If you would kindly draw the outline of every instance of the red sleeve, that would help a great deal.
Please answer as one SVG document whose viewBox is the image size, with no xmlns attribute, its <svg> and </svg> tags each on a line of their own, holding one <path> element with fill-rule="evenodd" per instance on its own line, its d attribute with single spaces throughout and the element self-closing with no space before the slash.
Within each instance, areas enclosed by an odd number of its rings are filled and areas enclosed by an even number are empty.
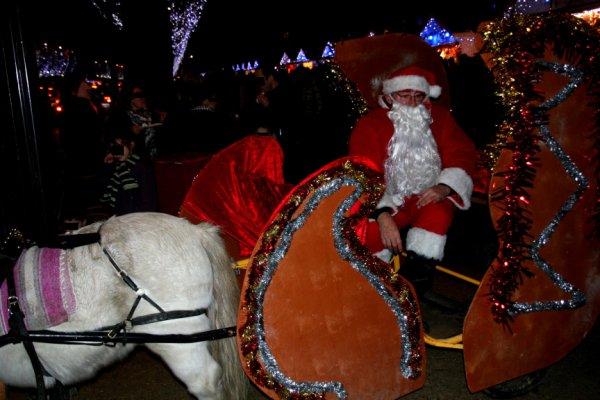
<svg viewBox="0 0 600 400">
<path fill-rule="evenodd" d="M 360 119 L 351 134 L 349 144 L 349 155 L 354 156 L 362 156 L 374 161 L 382 173 L 384 161 L 387 157 L 387 144 L 393 131 L 393 126 L 387 116 L 387 111 L 383 109 L 373 111 Z"/>
</svg>

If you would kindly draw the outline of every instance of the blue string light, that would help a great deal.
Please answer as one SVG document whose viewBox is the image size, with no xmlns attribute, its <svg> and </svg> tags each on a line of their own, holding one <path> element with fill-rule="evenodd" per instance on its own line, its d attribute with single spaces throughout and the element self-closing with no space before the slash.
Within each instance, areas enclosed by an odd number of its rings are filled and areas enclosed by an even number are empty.
<svg viewBox="0 0 600 400">
<path fill-rule="evenodd" d="M 299 63 L 309 61 L 304 52 L 301 48 L 296 58 L 296 62 Z"/>
<path fill-rule="evenodd" d="M 435 19 L 431 18 L 421 32 L 420 37 L 426 41 L 430 46 L 434 47 L 444 45 L 448 45 L 456 43 L 456 39 L 448 31 L 441 27 Z"/>
<path fill-rule="evenodd" d="M 335 51 L 333 46 L 331 42 L 327 42 L 322 54 L 322 58 L 331 58 L 335 56 Z"/>
<path fill-rule="evenodd" d="M 292 63 L 289 57 L 286 52 L 284 52 L 279 64 L 280 64 L 281 66 Z"/>
</svg>

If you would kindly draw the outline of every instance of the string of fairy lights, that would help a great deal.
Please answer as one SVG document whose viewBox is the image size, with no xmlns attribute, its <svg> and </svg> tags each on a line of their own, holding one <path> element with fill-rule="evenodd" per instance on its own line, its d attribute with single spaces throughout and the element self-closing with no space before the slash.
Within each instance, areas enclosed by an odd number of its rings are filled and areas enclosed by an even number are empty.
<svg viewBox="0 0 600 400">
<path fill-rule="evenodd" d="M 188 43 L 199 22 L 206 4 L 207 0 L 168 0 L 167 8 L 171 26 L 171 43 L 173 58 L 172 75 L 176 76 L 185 55 Z M 454 58 L 463 53 L 472 54 L 475 40 L 475 34 L 463 33 L 454 35 L 441 26 L 435 19 L 431 18 L 419 34 L 430 45 L 437 48 L 440 55 L 444 58 Z M 76 61 L 73 51 L 57 46 L 53 48 L 46 44 L 35 52 L 40 77 L 64 76 L 69 70 L 73 68 Z M 92 5 L 102 17 L 111 22 L 117 30 L 123 30 L 124 24 L 121 15 L 121 1 L 103 0 L 90 0 Z M 512 13 L 521 13 L 526 14 L 546 11 L 550 6 L 550 0 L 518 0 L 515 5 L 507 10 L 507 14 Z M 278 66 L 298 65 L 302 64 L 306 67 L 310 68 L 314 66 L 313 61 L 307 57 L 301 48 L 295 59 L 290 58 L 284 51 Z M 260 62 L 256 59 L 239 63 L 232 65 L 233 71 L 251 72 L 260 68 Z M 600 13 L 597 9 L 581 12 L 575 15 L 591 23 L 599 18 Z M 321 59 L 334 58 L 335 52 L 332 42 L 327 42 L 322 54 Z M 370 31 L 369 36 L 375 35 Z M 102 74 L 106 77 L 111 74 Z M 193 58 L 192 53 L 189 58 Z"/>
<path fill-rule="evenodd" d="M 38 68 L 39 77 L 45 78 L 48 77 L 60 76 L 62 77 L 73 69 L 76 63 L 75 53 L 71 50 L 65 49 L 61 46 L 53 46 L 45 42 L 40 48 L 36 50 L 36 61 Z"/>
<path fill-rule="evenodd" d="M 187 1 L 172 1 L 168 8 L 172 31 L 171 34 L 171 43 L 174 60 L 173 61 L 173 76 L 176 76 L 185 54 L 190 37 L 196 28 L 200 19 L 207 0 Z"/>
<path fill-rule="evenodd" d="M 100 15 L 105 19 L 109 21 L 119 30 L 123 30 L 124 26 L 123 21 L 120 15 L 121 13 L 121 2 L 118 0 L 114 1 L 106 0 L 90 0 L 93 6 Z"/>
<path fill-rule="evenodd" d="M 207 0 L 194 0 L 190 1 L 182 0 L 167 0 L 167 9 L 171 26 L 171 45 L 173 57 L 173 63 L 172 72 L 175 77 L 185 54 L 190 37 L 195 30 L 202 15 Z M 118 0 L 90 0 L 92 5 L 104 19 L 108 20 L 115 26 L 117 30 L 124 30 L 124 24 L 121 15 L 121 2 Z"/>
<path fill-rule="evenodd" d="M 173 57 L 172 73 L 175 78 L 184 59 L 189 40 L 198 25 L 205 7 L 207 0 L 166 0 L 171 27 L 171 45 Z M 473 53 L 468 48 L 473 46 L 474 39 L 464 34 L 460 37 L 454 35 L 439 25 L 435 19 L 431 18 L 419 34 L 430 45 L 437 48 L 443 58 L 455 58 L 461 53 Z M 124 24 L 121 15 L 121 0 L 90 0 L 92 5 L 102 17 L 109 21 L 119 30 L 123 30 Z M 545 12 L 551 10 L 553 5 L 551 0 L 517 0 L 505 11 L 505 16 L 516 14 L 533 14 Z M 279 64 L 280 66 L 307 63 L 311 62 L 300 49 L 298 56 L 294 60 L 284 53 Z M 259 68 L 259 60 L 240 62 L 232 66 L 233 71 L 253 71 Z M 574 15 L 589 20 L 597 20 L 600 14 L 597 9 Z M 333 57 L 334 48 L 329 42 L 321 58 Z M 46 68 L 43 76 L 52 76 L 54 68 Z M 66 61 L 47 61 L 46 64 L 58 64 Z M 60 69 L 57 65 L 58 75 L 61 75 Z M 193 54 L 188 57 L 193 60 Z"/>
</svg>

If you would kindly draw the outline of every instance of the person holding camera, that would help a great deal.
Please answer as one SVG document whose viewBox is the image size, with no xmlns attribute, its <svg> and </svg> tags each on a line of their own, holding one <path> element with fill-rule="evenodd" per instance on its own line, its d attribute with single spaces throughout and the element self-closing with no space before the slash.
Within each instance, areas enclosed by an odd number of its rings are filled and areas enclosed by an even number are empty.
<svg viewBox="0 0 600 400">
<path fill-rule="evenodd" d="M 152 162 L 152 156 L 155 142 L 153 136 L 149 132 L 152 128 L 151 119 L 147 112 L 145 97 L 138 87 L 134 87 L 128 97 L 129 101 L 125 110 L 116 110 L 112 117 L 108 127 L 109 136 L 107 153 L 104 158 L 104 163 L 110 169 L 101 202 L 107 206 L 117 215 L 142 211 L 157 211 L 156 186 Z"/>
<path fill-rule="evenodd" d="M 141 158 L 133 152 L 135 142 L 125 137 L 115 137 L 110 143 L 104 161 L 109 170 L 108 178 L 100 201 L 109 208 L 117 215 L 138 211 L 139 205 L 141 201 L 140 194 L 140 186 L 137 176 L 138 164 Z"/>
</svg>

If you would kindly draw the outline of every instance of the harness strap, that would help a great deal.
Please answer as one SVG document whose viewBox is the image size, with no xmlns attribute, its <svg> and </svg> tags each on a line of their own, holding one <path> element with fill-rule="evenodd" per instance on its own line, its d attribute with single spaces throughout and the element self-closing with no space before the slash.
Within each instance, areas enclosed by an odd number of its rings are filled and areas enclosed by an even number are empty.
<svg viewBox="0 0 600 400">
<path fill-rule="evenodd" d="M 102 250 L 109 260 L 111 264 L 123 281 L 134 291 L 138 294 L 138 298 L 134 304 L 130 313 L 132 315 L 139 302 L 140 297 L 147 301 L 160 312 L 165 312 L 160 306 L 144 293 L 140 289 L 136 284 L 129 276 L 126 271 L 120 268 L 106 248 L 102 246 Z"/>
<path fill-rule="evenodd" d="M 31 362 L 36 381 L 37 399 L 46 399 L 46 390 L 44 380 L 45 369 L 42 364 L 39 358 L 32 342 L 28 337 L 28 332 L 25 325 L 24 319 L 24 315 L 20 307 L 18 298 L 16 294 L 16 289 L 12 273 L 10 273 L 6 280 L 7 284 L 8 298 L 9 324 L 9 332 L 7 336 L 11 336 L 16 342 L 22 342 Z"/>
<path fill-rule="evenodd" d="M 174 319 L 178 319 L 185 318 L 207 314 L 207 311 L 204 307 L 200 309 L 190 310 L 176 310 L 136 317 L 130 320 L 132 325 L 132 326 L 141 325 L 164 321 Z"/>
<path fill-rule="evenodd" d="M 75 345 L 73 344 L 90 345 L 111 345 L 133 343 L 139 344 L 154 343 L 193 343 L 197 342 L 217 340 L 236 336 L 236 326 L 221 328 L 208 331 L 203 331 L 190 334 L 165 334 L 131 333 L 125 334 L 122 332 L 118 333 L 114 338 L 109 338 L 106 331 L 72 332 L 63 332 L 43 330 L 37 331 L 30 331 L 29 335 L 31 342 L 36 342 Z"/>
<path fill-rule="evenodd" d="M 44 380 L 44 368 L 40 361 L 34 346 L 30 340 L 23 340 L 23 344 L 26 351 L 29 357 L 35 374 L 36 384 L 37 398 L 41 400 L 46 398 L 46 390 Z"/>
<path fill-rule="evenodd" d="M 95 243 L 99 242 L 100 238 L 99 232 L 95 232 L 91 233 L 83 233 L 63 235 L 59 235 L 48 241 L 47 243 L 39 244 L 38 247 L 44 247 L 59 248 L 64 250 L 84 246 Z"/>
<path fill-rule="evenodd" d="M 127 335 L 127 331 L 135 326 L 142 325 L 169 320 L 185 318 L 202 315 L 207 313 L 207 309 L 201 308 L 202 309 L 188 310 L 181 310 L 167 311 L 131 318 L 131 313 L 126 320 L 114 325 L 101 328 L 98 331 L 109 331 L 107 335 L 109 338 L 114 339 L 119 332 L 124 332 L 124 335 Z"/>
<path fill-rule="evenodd" d="M 126 341 L 127 331 L 137 325 L 141 325 L 173 319 L 184 318 L 206 314 L 206 309 L 167 311 L 163 309 L 140 289 L 134 281 L 129 276 L 126 271 L 120 268 L 106 247 L 102 246 L 101 241 L 100 231 L 102 227 L 101 225 L 98 231 L 98 243 L 102 248 L 103 252 L 107 257 L 114 269 L 126 284 L 134 291 L 138 294 L 125 320 L 115 325 L 104 328 L 101 330 L 109 330 L 108 337 L 114 339 L 118 333 L 122 333 Z M 133 316 L 142 298 L 144 299 L 159 311 L 159 313 L 151 314 L 134 318 Z"/>
</svg>

